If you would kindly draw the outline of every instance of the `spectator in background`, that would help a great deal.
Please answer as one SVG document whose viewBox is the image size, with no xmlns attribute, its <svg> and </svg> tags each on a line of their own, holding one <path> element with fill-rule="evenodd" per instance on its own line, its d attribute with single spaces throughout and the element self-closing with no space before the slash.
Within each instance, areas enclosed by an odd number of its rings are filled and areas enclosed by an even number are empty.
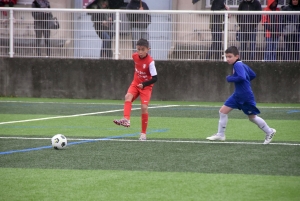
<svg viewBox="0 0 300 201">
<path fill-rule="evenodd" d="M 284 15 L 282 18 L 283 33 L 285 48 L 283 58 L 283 60 L 288 60 L 299 61 L 299 53 L 300 47 L 299 49 L 300 43 L 300 14 L 295 14 L 297 15 Z M 290 0 L 288 5 L 282 8 L 282 11 L 300 11 L 300 7 L 299 0 Z"/>
<path fill-rule="evenodd" d="M 137 41 L 142 38 L 148 40 L 148 32 L 147 30 L 148 26 L 151 22 L 151 16 L 148 14 L 128 14 L 127 16 L 129 21 L 131 22 L 132 36 L 132 46 L 133 50 L 135 50 Z M 127 6 L 126 8 L 128 9 L 135 10 L 149 10 L 149 9 L 148 5 L 144 2 L 140 0 L 131 0 Z"/>
<path fill-rule="evenodd" d="M 8 5 L 10 7 L 14 7 L 15 4 L 17 4 L 17 0 L 0 0 L 0 7 L 5 7 L 5 5 Z M 7 16 L 7 11 L 2 11 L 3 15 L 6 16 Z M 15 18 L 14 21 L 15 23 Z"/>
<path fill-rule="evenodd" d="M 239 11 L 243 11 L 243 14 L 238 14 L 237 17 L 237 21 L 239 25 L 240 36 L 241 48 L 240 46 L 241 52 L 241 59 L 244 60 L 255 60 L 256 45 L 257 27 L 261 20 L 261 15 L 253 14 L 247 14 L 247 11 L 261 11 L 262 9 L 260 2 L 257 0 L 243 0 L 239 5 L 238 9 Z M 247 49 L 247 42 L 249 41 L 250 50 L 248 52 Z"/>
<path fill-rule="evenodd" d="M 50 56 L 50 38 L 49 19 L 50 19 L 52 15 L 51 12 L 32 12 L 32 15 L 34 19 L 34 26 L 36 37 L 36 52 L 37 56 L 41 56 L 41 49 L 40 51 L 41 39 L 43 35 L 45 40 L 46 52 L 47 56 Z M 34 0 L 32 4 L 32 8 L 50 8 L 50 4 L 48 0 Z"/>
<path fill-rule="evenodd" d="M 223 53 L 222 46 L 222 32 L 224 28 L 224 14 L 214 14 L 210 16 L 210 26 L 212 37 L 212 43 L 209 51 L 207 54 L 207 55 L 206 59 L 215 59 L 220 60 L 222 57 L 222 51 Z M 211 10 L 229 10 L 229 7 L 225 5 L 225 0 L 213 0 L 211 8 Z"/>
<path fill-rule="evenodd" d="M 111 14 L 105 13 L 89 13 L 90 16 L 91 14 L 91 19 L 93 22 L 95 30 L 100 39 L 102 39 L 102 47 L 100 53 L 100 57 L 108 58 L 112 58 L 113 56 L 112 49 L 112 44 L 111 40 L 112 36 L 112 30 L 111 32 L 112 26 L 112 18 Z M 108 9 L 108 0 L 95 0 L 95 1 L 87 6 L 87 9 Z"/>
<path fill-rule="evenodd" d="M 276 59 L 277 47 L 280 35 L 280 16 L 278 15 L 263 15 L 262 18 L 262 23 L 264 27 L 265 34 L 266 48 L 265 46 L 264 60 L 267 61 L 275 61 Z M 267 7 L 263 10 L 266 11 L 280 11 L 280 9 L 276 7 L 278 6 L 278 0 L 267 0 Z"/>
<path fill-rule="evenodd" d="M 120 9 L 126 7 L 127 3 L 126 5 L 125 0 L 111 0 L 107 1 L 109 2 L 109 9 Z"/>
</svg>

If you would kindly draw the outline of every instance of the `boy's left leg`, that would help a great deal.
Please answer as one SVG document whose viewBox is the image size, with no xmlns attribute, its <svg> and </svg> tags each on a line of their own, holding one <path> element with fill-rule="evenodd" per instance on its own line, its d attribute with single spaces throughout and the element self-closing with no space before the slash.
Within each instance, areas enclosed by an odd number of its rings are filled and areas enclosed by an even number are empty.
<svg viewBox="0 0 300 201">
<path fill-rule="evenodd" d="M 144 141 L 146 140 L 146 135 L 148 124 L 149 115 L 148 112 L 148 104 L 149 104 L 152 92 L 152 87 L 150 87 L 148 86 L 141 90 L 140 90 L 141 108 L 141 132 L 139 140 Z"/>
<path fill-rule="evenodd" d="M 274 134 L 275 136 L 276 130 L 274 129 L 269 127 L 267 123 L 266 124 L 265 120 L 260 117 L 256 115 L 248 115 L 250 121 L 256 124 L 260 129 L 264 131 L 266 135 L 265 140 L 263 144 L 268 144 L 272 141 Z"/>
<path fill-rule="evenodd" d="M 257 125 L 260 129 L 264 131 L 266 135 L 265 140 L 263 144 L 269 144 L 272 140 L 273 136 L 275 135 L 276 131 L 275 129 L 269 127 L 265 121 L 265 120 L 258 116 L 256 115 L 260 114 L 260 112 L 258 108 L 256 107 L 256 103 L 254 99 L 254 94 L 253 96 L 248 102 L 243 104 L 242 108 L 241 108 L 245 115 L 246 114 L 248 116 L 249 120 Z"/>
<path fill-rule="evenodd" d="M 148 105 L 142 104 L 141 107 L 141 134 L 139 140 L 144 141 L 146 140 L 146 134 L 148 123 L 148 117 L 149 119 L 148 110 Z"/>
</svg>

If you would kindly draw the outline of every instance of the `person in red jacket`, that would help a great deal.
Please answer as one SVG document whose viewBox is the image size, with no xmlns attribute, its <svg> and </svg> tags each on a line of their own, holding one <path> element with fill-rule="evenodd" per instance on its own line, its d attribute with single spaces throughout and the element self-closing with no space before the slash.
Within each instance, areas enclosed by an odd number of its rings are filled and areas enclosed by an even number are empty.
<svg viewBox="0 0 300 201">
<path fill-rule="evenodd" d="M 262 23 L 264 27 L 265 33 L 265 38 L 266 44 L 265 49 L 264 60 L 267 61 L 274 61 L 278 58 L 276 56 L 278 41 L 279 41 L 280 33 L 279 27 L 280 25 L 280 16 L 271 14 L 269 15 L 263 15 L 262 18 Z M 267 7 L 263 10 L 266 11 L 281 11 L 279 10 L 281 9 L 277 8 L 278 2 L 278 0 L 267 0 Z"/>
<path fill-rule="evenodd" d="M 17 2 L 17 0 L 0 0 L 0 7 L 5 7 L 3 6 L 8 5 L 9 7 L 13 7 Z M 6 16 L 7 16 L 7 12 L 5 11 L 3 11 L 3 15 Z"/>
<path fill-rule="evenodd" d="M 138 40 L 136 46 L 137 52 L 133 53 L 132 56 L 135 66 L 134 78 L 129 87 L 125 96 L 124 110 L 122 119 L 112 121 L 116 124 L 126 127 L 130 127 L 130 115 L 132 107 L 132 102 L 140 96 L 141 106 L 141 132 L 139 140 L 144 142 L 146 139 L 146 132 L 148 124 L 148 105 L 150 101 L 152 90 L 154 84 L 157 80 L 157 73 L 153 58 L 148 54 L 149 50 L 150 50 L 149 46 L 149 42 L 145 39 L 141 38 L 142 39 Z"/>
</svg>

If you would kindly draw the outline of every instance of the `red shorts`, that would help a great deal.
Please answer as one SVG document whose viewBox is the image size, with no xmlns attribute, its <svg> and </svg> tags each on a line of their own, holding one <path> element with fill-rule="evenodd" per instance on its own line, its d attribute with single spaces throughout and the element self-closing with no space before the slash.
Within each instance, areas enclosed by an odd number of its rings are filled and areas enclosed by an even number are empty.
<svg viewBox="0 0 300 201">
<path fill-rule="evenodd" d="M 128 89 L 127 93 L 129 93 L 133 95 L 133 98 L 132 102 L 137 98 L 139 97 L 137 96 L 140 96 L 141 104 L 143 104 L 148 105 L 150 101 L 152 92 L 152 88 L 154 88 L 151 86 L 147 86 L 142 89 L 138 88 L 136 84 L 131 84 Z"/>
</svg>

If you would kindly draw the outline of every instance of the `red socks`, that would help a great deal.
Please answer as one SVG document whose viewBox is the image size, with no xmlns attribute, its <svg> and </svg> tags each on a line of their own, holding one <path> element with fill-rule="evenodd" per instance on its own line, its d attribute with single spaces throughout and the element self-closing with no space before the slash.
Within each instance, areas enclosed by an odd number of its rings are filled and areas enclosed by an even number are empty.
<svg viewBox="0 0 300 201">
<path fill-rule="evenodd" d="M 142 129 L 141 133 L 142 133 L 146 134 L 146 132 L 148 124 L 148 113 L 144 114 L 142 114 L 141 120 L 142 120 L 141 124 L 142 122 Z"/>
<path fill-rule="evenodd" d="M 130 120 L 130 116 L 132 107 L 132 102 L 130 101 L 125 101 L 124 106 L 124 118 L 127 118 L 125 119 Z M 146 134 L 146 132 L 148 124 L 148 113 L 144 114 L 142 114 L 141 117 L 142 131 L 140 132 Z"/>
<path fill-rule="evenodd" d="M 127 118 L 125 119 L 130 120 L 130 115 L 132 107 L 132 102 L 130 101 L 126 101 L 124 105 L 124 118 Z"/>
</svg>

